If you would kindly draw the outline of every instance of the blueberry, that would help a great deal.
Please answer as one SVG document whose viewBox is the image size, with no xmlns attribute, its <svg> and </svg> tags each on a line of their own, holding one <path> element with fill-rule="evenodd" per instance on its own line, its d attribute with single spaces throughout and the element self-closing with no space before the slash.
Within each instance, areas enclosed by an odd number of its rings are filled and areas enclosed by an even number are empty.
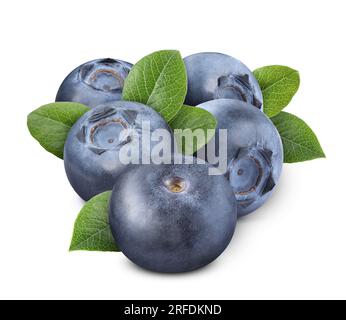
<svg viewBox="0 0 346 320">
<path fill-rule="evenodd" d="M 132 67 L 132 64 L 120 60 L 106 59 L 99 59 L 84 64 L 73 71 L 63 82 L 57 94 L 56 101 L 68 101 L 81 103 L 92 108 L 112 101 L 116 101 L 121 99 L 124 82 Z"/>
<path fill-rule="evenodd" d="M 238 204 L 238 215 L 243 216 L 252 212 L 264 204 L 272 193 L 274 188 L 278 182 L 281 173 L 283 162 L 283 149 L 281 139 L 279 134 L 272 122 L 268 119 L 264 113 L 248 104 L 237 100 L 225 99 L 221 99 L 207 102 L 198 106 L 212 113 L 218 119 L 218 125 L 215 140 L 219 141 L 219 129 L 227 129 L 227 156 L 228 170 L 227 175 L 235 193 Z"/>
<path fill-rule="evenodd" d="M 249 103 L 262 110 L 263 101 L 262 92 L 256 79 L 250 70 L 241 62 L 234 58 L 224 54 L 218 53 L 199 53 L 184 58 L 188 77 L 188 91 L 185 103 L 189 105 L 194 106 L 212 100 L 225 98 L 230 99 L 235 99 Z"/>
<path fill-rule="evenodd" d="M 121 152 L 121 147 L 126 146 L 130 148 L 137 145 L 141 146 L 142 130 L 142 124 L 145 121 L 150 121 L 150 126 L 147 130 L 166 129 L 170 135 L 169 127 L 161 116 L 151 108 L 140 103 L 117 101 L 107 105 L 102 105 L 92 109 L 80 118 L 72 128 L 65 144 L 64 157 L 65 169 L 69 180 L 72 186 L 75 190 L 84 200 L 88 200 L 92 197 L 100 193 L 108 190 L 112 190 L 116 178 L 126 167 L 135 164 L 130 164 L 126 165 L 120 158 Z M 146 145 L 147 150 L 140 149 L 138 155 L 140 163 L 143 154 L 146 154 L 159 143 L 149 141 L 149 145 Z"/>
<path fill-rule="evenodd" d="M 192 271 L 207 265 L 219 257 L 229 244 L 234 232 L 237 218 L 235 198 L 226 178 L 222 175 L 208 175 L 210 164 L 197 164 L 195 159 L 190 158 L 192 164 L 177 164 L 147 165 L 129 168 L 120 175 L 114 186 L 110 203 L 110 226 L 116 242 L 124 254 L 133 262 L 141 267 L 152 271 L 164 273 L 176 273 Z"/>
</svg>

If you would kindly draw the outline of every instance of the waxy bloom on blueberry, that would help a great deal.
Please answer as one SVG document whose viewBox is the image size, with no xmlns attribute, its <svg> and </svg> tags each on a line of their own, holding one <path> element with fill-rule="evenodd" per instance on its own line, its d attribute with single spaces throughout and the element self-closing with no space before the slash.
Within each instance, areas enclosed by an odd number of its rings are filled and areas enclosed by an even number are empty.
<svg viewBox="0 0 346 320">
<path fill-rule="evenodd" d="M 222 99 L 207 102 L 198 106 L 212 113 L 218 121 L 218 125 L 215 138 L 218 139 L 219 133 L 218 129 L 227 129 L 227 154 L 228 170 L 227 175 L 236 197 L 238 204 L 238 215 L 241 216 L 251 213 L 263 205 L 272 193 L 280 177 L 283 163 L 283 149 L 280 136 L 276 128 L 270 120 L 264 113 L 250 105 L 238 100 L 226 99 Z M 207 160 L 213 162 L 212 158 Z M 208 151 L 208 144 L 206 148 Z"/>
<path fill-rule="evenodd" d="M 141 148 L 147 148 L 148 155 L 158 142 L 151 141 L 143 146 L 141 142 L 143 121 L 151 125 L 148 130 L 153 131 L 157 129 L 165 129 L 170 136 L 170 130 L 167 124 L 161 116 L 151 108 L 140 103 L 132 102 L 117 101 L 110 104 L 102 105 L 92 109 L 80 118 L 72 128 L 68 136 L 65 146 L 64 157 L 65 169 L 69 180 L 72 186 L 82 199 L 88 200 L 92 197 L 101 193 L 112 189 L 118 175 L 122 171 L 131 164 L 124 163 L 120 157 L 121 148 L 127 146 L 129 147 L 138 145 Z M 138 149 L 138 162 L 141 163 L 142 149 Z"/>
<path fill-rule="evenodd" d="M 256 79 L 250 70 L 240 61 L 230 56 L 219 53 L 199 53 L 187 57 L 184 59 L 187 71 L 188 79 L 188 91 L 186 99 L 186 104 L 193 106 L 212 100 L 225 98 L 230 99 L 236 99 L 251 104 L 261 110 L 263 106 L 263 99 L 261 90 Z"/>
<path fill-rule="evenodd" d="M 207 265 L 219 257 L 231 241 L 235 229 L 237 218 L 237 208 L 236 201 L 231 188 L 226 178 L 222 175 L 209 175 L 210 164 L 196 164 L 196 159 L 191 159 L 190 164 L 186 164 L 186 157 L 183 164 L 144 165 L 126 169 L 116 180 L 111 197 L 109 218 L 111 227 L 116 243 L 124 254 L 133 262 L 143 268 L 153 271 L 167 273 L 175 273 L 192 271 Z"/>
<path fill-rule="evenodd" d="M 132 64 L 124 61 L 111 59 L 99 59 L 84 64 L 73 71 L 63 82 L 57 94 L 56 100 L 57 102 L 62 101 L 77 102 L 85 105 L 91 108 L 114 101 L 121 100 L 124 82 L 132 67 Z"/>
</svg>

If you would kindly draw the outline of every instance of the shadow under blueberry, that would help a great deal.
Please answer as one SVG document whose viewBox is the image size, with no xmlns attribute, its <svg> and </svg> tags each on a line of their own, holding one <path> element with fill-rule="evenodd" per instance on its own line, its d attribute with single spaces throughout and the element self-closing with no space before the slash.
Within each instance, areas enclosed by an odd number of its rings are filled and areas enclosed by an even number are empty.
<svg viewBox="0 0 346 320">
<path fill-rule="evenodd" d="M 132 262 L 125 257 L 124 258 L 124 263 L 126 263 L 128 269 L 132 269 L 132 271 L 133 271 L 147 275 L 153 275 L 151 276 L 170 278 L 177 277 L 181 278 L 195 276 L 203 274 L 220 267 L 221 263 L 220 259 L 223 257 L 221 255 L 220 258 L 212 262 L 206 266 L 202 268 L 187 272 L 179 273 L 163 273 L 152 271 L 145 269 L 144 269 L 137 265 Z M 227 249 L 223 254 L 223 255 L 226 254 Z"/>
</svg>

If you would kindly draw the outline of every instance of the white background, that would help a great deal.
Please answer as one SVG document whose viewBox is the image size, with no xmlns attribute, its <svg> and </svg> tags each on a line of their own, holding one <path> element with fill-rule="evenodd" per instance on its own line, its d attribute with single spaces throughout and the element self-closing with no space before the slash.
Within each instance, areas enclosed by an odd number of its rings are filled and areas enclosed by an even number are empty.
<svg viewBox="0 0 346 320">
<path fill-rule="evenodd" d="M 11 0 L 0 3 L 0 47 L 1 129 L 0 288 L 0 298 L 26 298 L 165 299 L 217 299 L 346 298 L 346 216 L 345 163 L 346 95 L 345 1 L 217 1 L 159 1 L 148 0 L 104 1 L 66 1 Z M 315 130 L 327 155 L 327 159 L 285 166 L 281 182 L 270 202 L 253 215 L 241 220 L 230 247 L 216 262 L 204 269 L 190 274 L 168 276 L 146 272 L 132 265 L 122 254 L 102 253 L 68 252 L 74 221 L 83 204 L 69 185 L 64 173 L 63 162 L 43 150 L 26 129 L 26 114 L 42 105 L 53 101 L 60 83 L 71 70 L 82 63 L 96 58 L 111 57 L 135 62 L 145 55 L 160 49 L 179 49 L 183 56 L 202 51 L 216 51 L 229 54 L 241 60 L 252 69 L 271 64 L 288 65 L 300 71 L 302 81 L 300 90 L 287 110 L 300 116 Z"/>
</svg>

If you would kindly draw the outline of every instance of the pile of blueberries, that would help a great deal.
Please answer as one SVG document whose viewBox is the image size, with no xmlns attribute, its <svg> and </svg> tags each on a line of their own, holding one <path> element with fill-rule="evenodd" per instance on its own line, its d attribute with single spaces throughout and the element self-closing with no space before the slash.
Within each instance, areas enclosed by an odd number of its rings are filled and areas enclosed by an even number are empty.
<svg viewBox="0 0 346 320">
<path fill-rule="evenodd" d="M 184 59 L 188 78 L 188 89 L 185 104 L 208 111 L 217 118 L 216 141 L 219 129 L 227 129 L 227 161 L 228 169 L 226 175 L 209 175 L 210 163 L 197 164 L 196 158 L 189 158 L 189 164 L 169 164 L 125 165 L 119 159 L 119 151 L 122 146 L 133 143 L 131 136 L 124 136 L 119 133 L 130 127 L 140 133 L 142 121 L 150 120 L 151 130 L 164 129 L 171 131 L 165 120 L 150 107 L 136 102 L 121 101 L 124 82 L 132 67 L 130 63 L 119 60 L 107 59 L 95 60 L 82 65 L 72 72 L 61 85 L 56 100 L 82 103 L 91 109 L 73 125 L 65 145 L 64 160 L 67 176 L 73 188 L 85 201 L 105 191 L 113 190 L 110 202 L 109 221 L 116 244 L 129 259 L 143 268 L 158 272 L 174 273 L 192 271 L 209 264 L 222 254 L 231 241 L 236 225 L 237 218 L 253 212 L 265 203 L 272 193 L 280 177 L 283 161 L 283 149 L 281 139 L 275 127 L 263 112 L 263 98 L 258 82 L 250 70 L 238 60 L 222 53 L 198 53 Z"/>
</svg>

